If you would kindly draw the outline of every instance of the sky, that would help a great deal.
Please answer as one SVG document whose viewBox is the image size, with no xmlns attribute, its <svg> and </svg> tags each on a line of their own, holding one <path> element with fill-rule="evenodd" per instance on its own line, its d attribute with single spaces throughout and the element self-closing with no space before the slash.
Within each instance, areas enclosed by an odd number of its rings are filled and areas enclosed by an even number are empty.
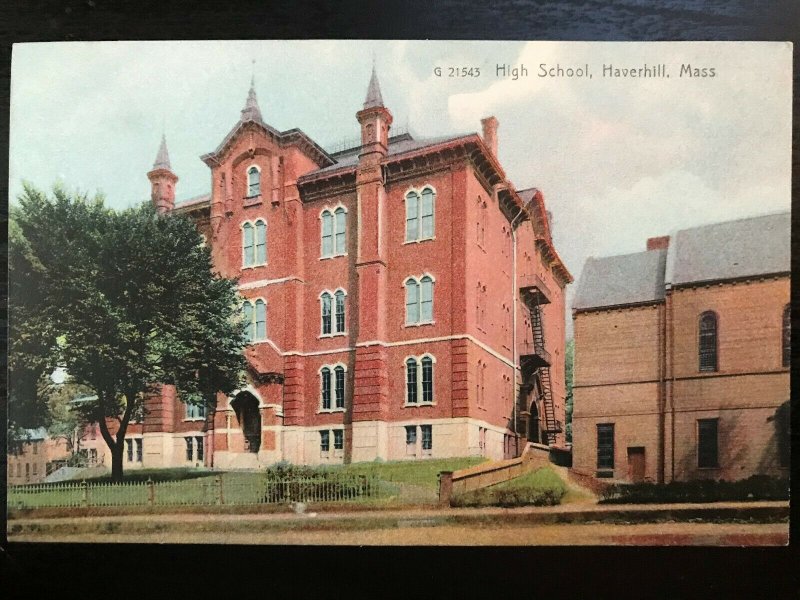
<svg viewBox="0 0 800 600">
<path fill-rule="evenodd" d="M 790 209 L 792 53 L 789 43 L 731 42 L 510 42 L 324 41 L 94 42 L 15 44 L 12 57 L 9 186 L 12 204 L 26 181 L 46 190 L 59 183 L 73 190 L 103 193 L 111 206 L 123 208 L 149 199 L 147 173 L 152 167 L 162 133 L 166 135 L 179 200 L 209 192 L 210 172 L 198 157 L 216 147 L 237 121 L 253 76 L 263 119 L 280 131 L 298 127 L 326 149 L 359 136 L 355 113 L 361 108 L 374 61 L 387 107 L 393 112 L 395 129 L 408 128 L 415 137 L 431 137 L 480 131 L 480 118 L 493 114 L 498 120 L 499 159 L 515 188 L 539 187 L 553 216 L 553 237 L 559 255 L 577 280 L 567 289 L 569 306 L 586 257 L 644 251 L 647 238 L 690 226 Z M 603 65 L 629 69 L 664 64 L 669 78 L 603 77 Z M 549 68 L 587 67 L 592 77 L 539 77 L 541 63 Z M 525 66 L 528 75 L 515 80 L 498 76 L 497 65 Z M 715 77 L 679 77 L 682 64 L 714 70 Z M 479 76 L 449 77 L 449 67 L 466 67 Z"/>
</svg>

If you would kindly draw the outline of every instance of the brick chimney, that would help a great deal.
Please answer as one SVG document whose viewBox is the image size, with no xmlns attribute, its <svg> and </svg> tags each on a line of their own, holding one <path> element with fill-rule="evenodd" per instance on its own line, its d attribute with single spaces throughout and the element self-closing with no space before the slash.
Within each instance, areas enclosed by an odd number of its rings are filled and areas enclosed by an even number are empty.
<svg viewBox="0 0 800 600">
<path fill-rule="evenodd" d="M 648 238 L 647 243 L 647 250 L 667 249 L 669 245 L 670 236 L 661 236 L 659 237 Z"/>
<path fill-rule="evenodd" d="M 497 119 L 493 116 L 491 116 L 481 119 L 482 129 L 482 136 L 484 141 L 495 157 L 497 157 L 498 148 L 497 131 L 499 124 Z"/>
</svg>

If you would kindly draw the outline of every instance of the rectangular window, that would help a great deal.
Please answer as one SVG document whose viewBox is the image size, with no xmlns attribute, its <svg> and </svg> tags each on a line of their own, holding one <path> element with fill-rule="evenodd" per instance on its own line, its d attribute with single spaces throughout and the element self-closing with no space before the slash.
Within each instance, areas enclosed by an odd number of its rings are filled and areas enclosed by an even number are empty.
<svg viewBox="0 0 800 600">
<path fill-rule="evenodd" d="M 407 374 L 407 403 L 412 404 L 417 404 L 417 363 L 415 359 L 408 359 L 406 364 Z"/>
<path fill-rule="evenodd" d="M 193 457 L 193 437 L 185 437 L 186 453 L 186 461 L 192 461 Z"/>
<path fill-rule="evenodd" d="M 335 372 L 335 408 L 344 408 L 345 400 L 345 370 L 341 367 L 337 367 L 334 372 Z"/>
<path fill-rule="evenodd" d="M 322 410 L 331 410 L 331 376 L 329 368 L 324 368 L 321 373 L 322 399 Z"/>
<path fill-rule="evenodd" d="M 256 264 L 264 264 L 267 262 L 266 233 L 266 224 L 262 221 L 258 221 L 256 224 Z"/>
<path fill-rule="evenodd" d="M 135 439 L 136 453 L 136 462 L 142 462 L 143 458 L 143 441 L 140 437 Z"/>
<path fill-rule="evenodd" d="M 243 229 L 243 262 L 244 266 L 252 266 L 254 263 L 254 229 L 248 222 Z"/>
<path fill-rule="evenodd" d="M 32 451 L 33 455 L 37 455 L 38 453 L 38 444 L 39 443 L 35 442 L 32 445 Z"/>
<path fill-rule="evenodd" d="M 344 446 L 344 430 L 338 429 L 333 431 L 334 435 L 334 450 L 343 450 Z"/>
<path fill-rule="evenodd" d="M 265 340 L 267 336 L 266 329 L 266 303 L 261 300 L 257 300 L 255 304 L 255 340 Z"/>
<path fill-rule="evenodd" d="M 328 430 L 320 431 L 320 449 L 321 453 L 328 454 L 330 447 L 330 433 Z"/>
<path fill-rule="evenodd" d="M 421 282 L 421 286 L 420 321 L 425 322 L 431 322 L 433 319 L 433 283 L 429 278 L 424 277 Z"/>
<path fill-rule="evenodd" d="M 333 217 L 328 211 L 324 211 L 322 217 L 322 257 L 328 257 L 333 255 Z"/>
<path fill-rule="evenodd" d="M 331 302 L 331 298 L 329 294 L 326 293 L 322 295 L 321 303 L 322 301 L 322 334 L 326 335 L 331 333 L 331 308 L 332 310 Z"/>
<path fill-rule="evenodd" d="M 701 419 L 697 421 L 698 425 L 698 468 L 716 468 L 719 466 L 718 461 L 718 419 Z"/>
<path fill-rule="evenodd" d="M 406 285 L 406 292 L 407 296 L 406 301 L 406 323 L 415 323 L 419 322 L 419 285 L 414 281 L 409 281 Z"/>
<path fill-rule="evenodd" d="M 433 360 L 427 357 L 422 359 L 422 401 L 426 403 L 433 403 Z"/>
<path fill-rule="evenodd" d="M 406 197 L 406 241 L 414 241 L 418 239 L 418 195 L 414 192 L 410 192 Z"/>
<path fill-rule="evenodd" d="M 416 455 L 417 437 L 417 426 L 405 426 L 406 438 L 406 455 Z"/>
<path fill-rule="evenodd" d="M 345 254 L 345 248 L 346 214 L 341 208 L 335 212 L 335 221 L 336 231 L 335 238 L 336 254 Z"/>
<path fill-rule="evenodd" d="M 200 419 L 205 418 L 206 410 L 204 405 L 186 404 L 186 419 Z"/>
<path fill-rule="evenodd" d="M 420 428 L 421 432 L 422 444 L 422 450 L 423 454 L 430 455 L 432 450 L 432 425 L 421 425 Z"/>
<path fill-rule="evenodd" d="M 197 452 L 196 453 L 196 461 L 202 462 L 204 458 L 204 441 L 202 436 L 195 437 L 196 447 Z"/>
<path fill-rule="evenodd" d="M 422 193 L 421 214 L 421 238 L 424 239 L 433 237 L 434 231 L 434 195 L 431 189 L 426 188 Z"/>
<path fill-rule="evenodd" d="M 614 470 L 614 424 L 597 424 L 597 466 L 598 470 Z"/>
<path fill-rule="evenodd" d="M 335 305 L 336 327 L 336 332 L 341 333 L 345 332 L 345 298 L 344 293 L 338 291 L 335 295 Z"/>
<path fill-rule="evenodd" d="M 127 455 L 127 461 L 132 463 L 133 459 L 133 442 L 130 438 L 125 440 Z"/>
</svg>

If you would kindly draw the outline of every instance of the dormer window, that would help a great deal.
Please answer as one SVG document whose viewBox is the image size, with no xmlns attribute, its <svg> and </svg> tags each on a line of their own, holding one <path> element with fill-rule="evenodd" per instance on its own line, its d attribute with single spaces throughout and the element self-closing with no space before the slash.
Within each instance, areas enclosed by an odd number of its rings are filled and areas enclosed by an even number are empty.
<svg viewBox="0 0 800 600">
<path fill-rule="evenodd" d="M 260 185 L 260 172 L 257 166 L 254 165 L 248 168 L 247 172 L 248 192 L 247 197 L 253 197 L 261 194 Z"/>
</svg>

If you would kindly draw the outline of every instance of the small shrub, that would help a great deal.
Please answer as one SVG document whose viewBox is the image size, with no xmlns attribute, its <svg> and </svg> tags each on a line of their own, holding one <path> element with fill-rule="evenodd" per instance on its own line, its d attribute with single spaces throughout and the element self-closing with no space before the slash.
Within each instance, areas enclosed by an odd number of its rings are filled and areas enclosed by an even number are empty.
<svg viewBox="0 0 800 600">
<path fill-rule="evenodd" d="M 699 480 L 683 482 L 672 482 L 664 484 L 643 483 L 633 484 L 613 484 L 602 492 L 600 502 L 605 504 L 648 503 L 692 503 L 769 500 L 789 500 L 789 479 L 772 478 L 764 475 L 755 475 L 745 479 L 736 481 L 714 480 Z"/>
</svg>

